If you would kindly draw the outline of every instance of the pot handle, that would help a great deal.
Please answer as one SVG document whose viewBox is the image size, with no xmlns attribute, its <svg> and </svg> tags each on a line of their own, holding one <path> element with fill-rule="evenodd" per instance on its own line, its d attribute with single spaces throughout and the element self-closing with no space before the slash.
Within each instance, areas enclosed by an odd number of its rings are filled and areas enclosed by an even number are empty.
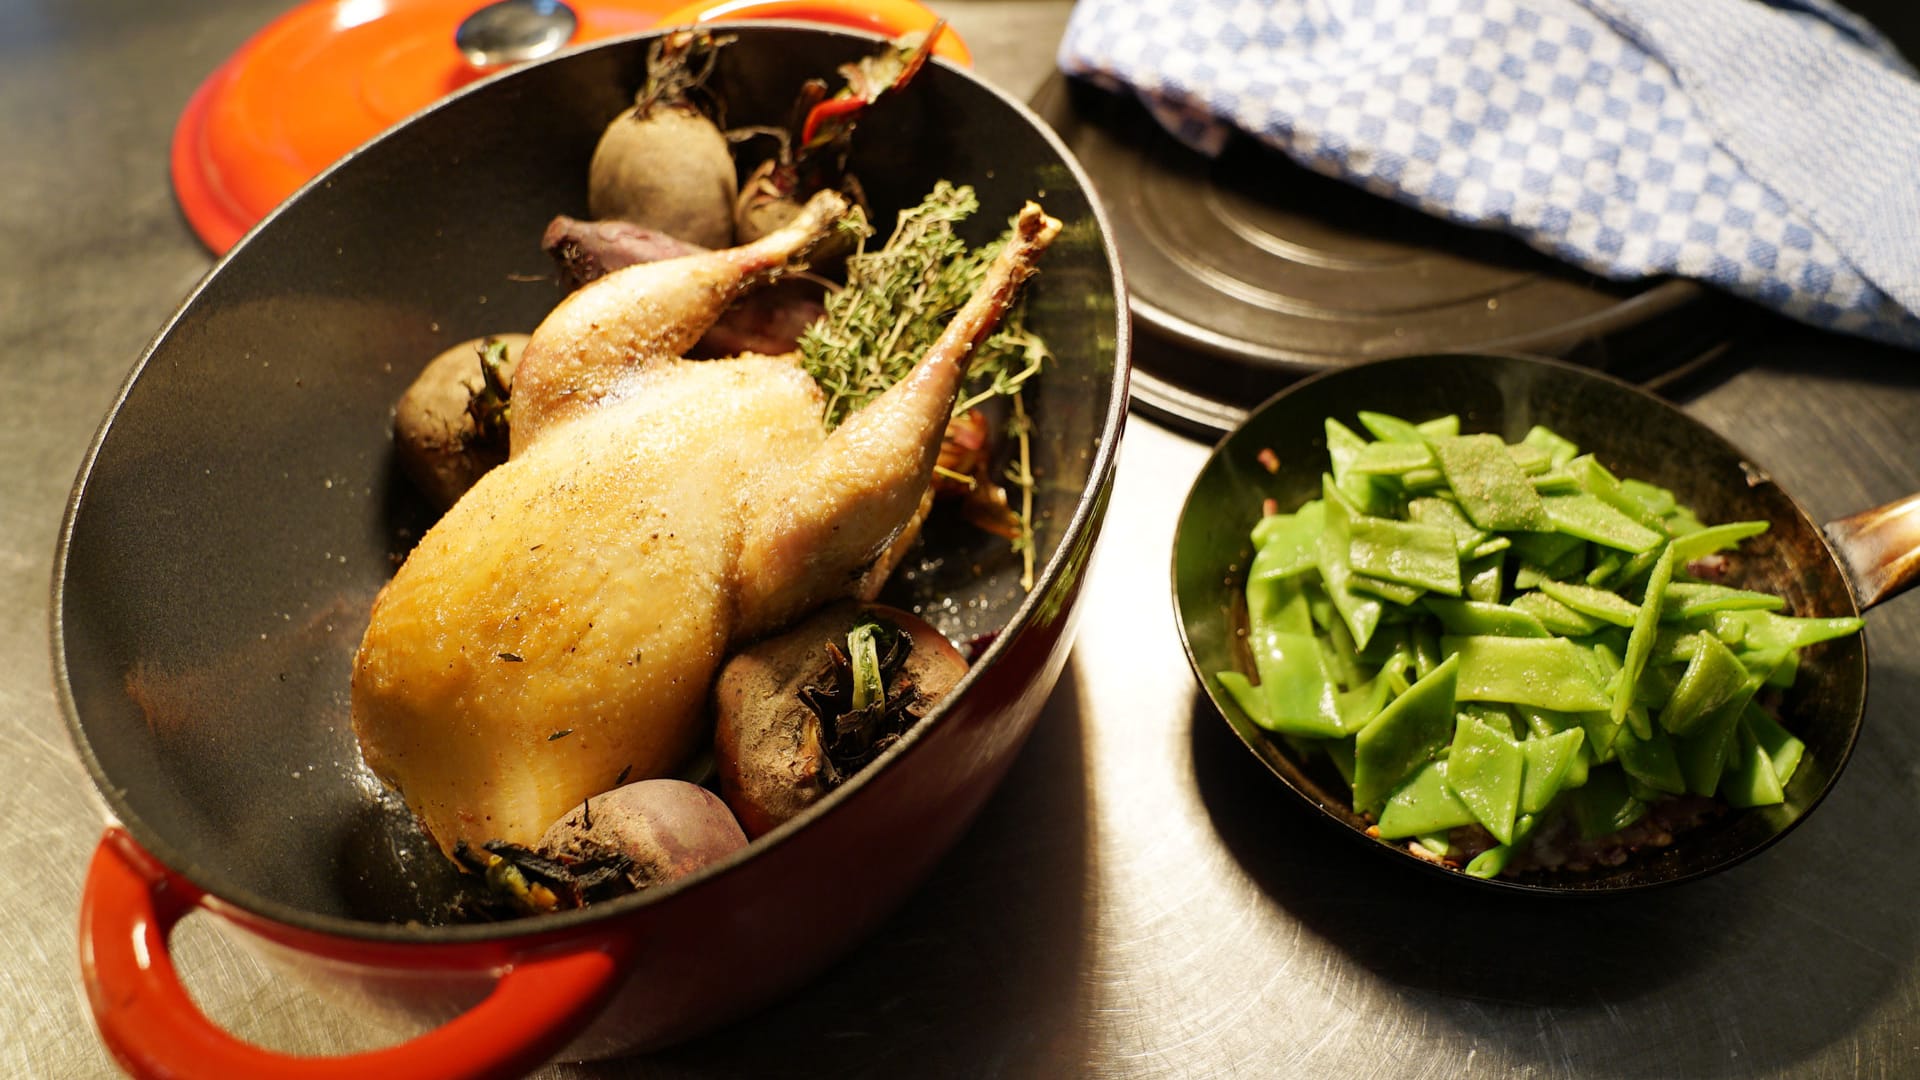
<svg viewBox="0 0 1920 1080">
<path fill-rule="evenodd" d="M 119 1063 L 136 1077 L 232 1076 L 322 1078 L 474 1078 L 519 1076 L 547 1061 L 598 1014 L 627 971 L 629 948 L 624 940 L 600 939 L 514 956 L 482 1002 L 442 1026 L 394 1047 L 343 1056 L 301 1058 L 245 1044 L 209 1020 L 196 1006 L 180 982 L 167 950 L 167 938 L 178 921 L 202 902 L 203 892 L 145 852 L 120 826 L 108 827 L 91 861 L 82 899 L 79 938 L 83 979 L 102 1040 Z"/>
<path fill-rule="evenodd" d="M 1860 605 L 1864 610 L 1895 595 L 1920 581 L 1920 492 L 1881 506 L 1860 512 L 1827 524 L 1824 530 L 1858 591 Z"/>
</svg>

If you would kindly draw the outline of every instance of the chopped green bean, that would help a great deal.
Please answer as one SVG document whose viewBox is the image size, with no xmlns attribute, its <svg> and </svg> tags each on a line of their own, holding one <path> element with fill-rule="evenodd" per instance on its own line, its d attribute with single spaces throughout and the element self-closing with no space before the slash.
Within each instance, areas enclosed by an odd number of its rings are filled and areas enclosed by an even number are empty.
<svg viewBox="0 0 1920 1080">
<path fill-rule="evenodd" d="M 1568 637 L 1586 636 L 1598 630 L 1603 625 L 1602 621 L 1580 613 L 1540 591 L 1526 591 L 1511 600 L 1512 607 L 1534 617 L 1553 634 Z"/>
<path fill-rule="evenodd" d="M 1710 712 L 1742 691 L 1753 679 L 1735 655 L 1714 636 L 1701 632 L 1698 646 L 1660 716 L 1661 725 L 1672 734 L 1686 735 Z"/>
<path fill-rule="evenodd" d="M 1659 632 L 1658 621 L 1674 563 L 1673 546 L 1669 543 L 1655 562 L 1622 661 L 1622 669 L 1610 703 L 1611 716 L 1616 723 L 1622 721 L 1633 699 L 1635 685 L 1640 677 Z"/>
<path fill-rule="evenodd" d="M 1632 478 L 1623 478 L 1618 481 L 1621 495 L 1634 501 L 1655 519 L 1662 519 L 1677 508 L 1677 499 L 1670 490 Z"/>
<path fill-rule="evenodd" d="M 1534 425 L 1523 438 L 1522 442 L 1546 451 L 1554 468 L 1563 467 L 1580 453 L 1577 445 L 1544 426 Z"/>
<path fill-rule="evenodd" d="M 1437 497 L 1425 496 L 1409 500 L 1405 508 L 1408 519 L 1419 524 L 1446 528 L 1453 534 L 1457 553 L 1464 557 L 1490 538 L 1488 533 L 1475 526 L 1452 500 Z"/>
<path fill-rule="evenodd" d="M 1519 808 L 1524 815 L 1544 812 L 1565 786 L 1584 743 L 1584 732 L 1577 726 L 1542 737 L 1530 738 L 1520 743 L 1525 761 Z"/>
<path fill-rule="evenodd" d="M 1511 547 L 1511 540 L 1505 536 L 1496 536 L 1476 546 L 1468 555 L 1469 559 L 1478 562 L 1505 551 Z"/>
<path fill-rule="evenodd" d="M 1394 839 L 1420 835 L 1474 823 L 1476 815 L 1448 783 L 1447 761 L 1432 761 L 1423 766 L 1387 800 L 1379 817 L 1377 829 L 1381 838 Z"/>
<path fill-rule="evenodd" d="M 1453 734 L 1453 708 L 1458 661 L 1448 659 L 1385 707 L 1356 737 L 1354 791 L 1355 805 L 1364 810 L 1377 809 L 1390 793 L 1449 744 Z"/>
<path fill-rule="evenodd" d="M 1459 695 L 1462 700 L 1499 701 L 1574 712 L 1606 708 L 1607 699 L 1578 646 L 1566 638 L 1441 637 L 1442 655 L 1460 658 Z"/>
<path fill-rule="evenodd" d="M 1354 456 L 1349 466 L 1351 472 L 1371 476 L 1398 476 L 1415 469 L 1430 467 L 1433 462 L 1432 453 L 1424 443 L 1376 442 L 1362 447 Z"/>
<path fill-rule="evenodd" d="M 1381 489 L 1370 476 L 1352 471 L 1353 462 L 1367 444 L 1365 440 L 1337 421 L 1330 418 L 1325 423 L 1326 436 L 1334 485 L 1358 511 L 1368 513 L 1386 513 L 1390 511 L 1390 503 Z"/>
<path fill-rule="evenodd" d="M 1361 515 L 1348 521 L 1348 563 L 1356 573 L 1456 596 L 1461 592 L 1460 564 L 1453 534 L 1447 528 Z"/>
<path fill-rule="evenodd" d="M 1547 531 L 1512 535 L 1510 539 L 1515 556 L 1524 562 L 1537 566 L 1548 566 L 1563 560 L 1568 554 L 1582 549 L 1583 543 L 1581 538 L 1560 532 Z"/>
<path fill-rule="evenodd" d="M 1768 611 L 1725 611 L 1714 616 L 1714 629 L 1716 636 L 1738 635 L 1735 640 L 1750 649 L 1800 649 L 1828 640 L 1853 634 L 1863 628 L 1862 620 L 1856 617 L 1808 618 L 1784 616 Z"/>
<path fill-rule="evenodd" d="M 1364 648 L 1378 625 L 1382 610 L 1380 601 L 1356 595 L 1350 588 L 1351 571 L 1347 556 L 1350 544 L 1347 527 L 1352 514 L 1348 504 L 1329 477 L 1324 481 L 1326 497 L 1325 528 L 1318 541 L 1318 561 L 1325 590 L 1333 605 L 1345 621 L 1358 647 Z"/>
<path fill-rule="evenodd" d="M 1720 795 L 1729 805 L 1742 808 L 1776 805 L 1784 802 L 1784 787 L 1776 772 L 1772 757 L 1746 724 L 1736 725 L 1735 738 L 1719 790 Z"/>
<path fill-rule="evenodd" d="M 1708 554 L 1735 547 L 1741 540 L 1766 532 L 1770 524 L 1763 521 L 1741 521 L 1705 527 L 1676 538 L 1673 543 L 1676 561 L 1686 563 Z"/>
<path fill-rule="evenodd" d="M 1568 463 L 1568 472 L 1576 477 L 1584 491 L 1649 528 L 1659 530 L 1662 523 L 1659 515 L 1650 512 L 1642 501 L 1629 495 L 1624 488 L 1624 482 L 1617 478 L 1591 455 L 1583 455 Z"/>
<path fill-rule="evenodd" d="M 1426 440 L 1419 428 L 1404 419 L 1385 413 L 1370 411 L 1360 411 L 1356 416 L 1364 428 L 1382 443 L 1425 445 Z"/>
<path fill-rule="evenodd" d="M 1269 727 L 1264 694 L 1243 673 L 1236 671 L 1224 671 L 1216 674 L 1216 679 L 1231 698 L 1249 718 L 1262 727 Z"/>
<path fill-rule="evenodd" d="M 1350 574 L 1347 582 L 1349 590 L 1357 594 L 1363 594 L 1381 599 L 1403 608 L 1420 600 L 1425 592 L 1422 588 L 1366 574 L 1355 572 Z M 1382 618 L 1386 618 L 1386 612 L 1382 611 Z"/>
<path fill-rule="evenodd" d="M 1522 473 L 1530 477 L 1542 476 L 1552 468 L 1550 456 L 1544 449 L 1524 444 L 1509 444 L 1507 448 L 1509 455 Z"/>
<path fill-rule="evenodd" d="M 1455 734 L 1447 759 L 1447 781 L 1484 827 L 1503 844 L 1511 842 L 1514 818 L 1519 808 L 1525 757 L 1517 740 L 1472 717 L 1464 716 L 1457 719 Z"/>
<path fill-rule="evenodd" d="M 1540 592 L 1579 613 L 1617 626 L 1630 627 L 1635 625 L 1640 607 L 1615 594 L 1604 590 L 1568 583 L 1548 581 L 1539 585 Z"/>
<path fill-rule="evenodd" d="M 1738 696 L 1711 712 L 1690 734 L 1675 739 L 1676 753 L 1690 792 L 1697 795 L 1710 796 L 1717 790 L 1732 748 L 1740 714 L 1750 700 L 1751 690 Z"/>
<path fill-rule="evenodd" d="M 1531 481 L 1537 493 L 1543 496 L 1576 494 L 1583 491 L 1578 478 L 1565 468 L 1552 468 L 1546 472 L 1531 476 Z"/>
<path fill-rule="evenodd" d="M 1784 607 L 1785 601 L 1779 596 L 1705 583 L 1673 582 L 1667 588 L 1660 617 L 1664 621 L 1676 621 L 1725 610 L 1752 610 L 1777 611 Z"/>
<path fill-rule="evenodd" d="M 1686 790 L 1686 782 L 1671 739 L 1666 732 L 1655 729 L 1646 738 L 1630 730 L 1621 734 L 1615 744 L 1616 756 L 1623 770 L 1649 787 L 1669 794 L 1680 794 Z"/>
<path fill-rule="evenodd" d="M 1272 515 L 1263 519 L 1254 536 L 1256 551 L 1250 573 L 1250 581 L 1290 577 L 1317 569 L 1317 539 L 1325 529 L 1325 506 L 1321 500 L 1312 500 L 1294 513 Z"/>
<path fill-rule="evenodd" d="M 1538 618 L 1515 607 L 1478 601 L 1458 600 L 1429 596 L 1422 601 L 1423 605 L 1434 614 L 1447 634 L 1459 636 L 1472 635 L 1543 638 L 1552 636 Z"/>
<path fill-rule="evenodd" d="M 1552 526 L 1540 497 L 1497 435 L 1470 435 L 1433 439 L 1431 443 L 1441 471 L 1469 520 L 1482 529 L 1546 531 Z"/>
<path fill-rule="evenodd" d="M 1521 814 L 1516 819 L 1512 841 L 1483 851 L 1472 859 L 1462 871 L 1471 876 L 1489 879 L 1497 877 L 1504 871 L 1512 860 L 1518 848 L 1530 838 L 1537 821 L 1536 815 Z"/>
<path fill-rule="evenodd" d="M 1662 534 L 1637 522 L 1611 505 L 1592 495 L 1591 494 L 1550 495 L 1540 498 L 1547 516 L 1556 531 L 1613 548 L 1637 554 L 1652 549 L 1664 541 Z"/>
<path fill-rule="evenodd" d="M 1741 722 L 1769 757 L 1776 777 L 1781 785 L 1787 785 L 1796 772 L 1805 752 L 1805 744 L 1786 730 L 1768 711 L 1748 702 L 1741 711 Z"/>
</svg>

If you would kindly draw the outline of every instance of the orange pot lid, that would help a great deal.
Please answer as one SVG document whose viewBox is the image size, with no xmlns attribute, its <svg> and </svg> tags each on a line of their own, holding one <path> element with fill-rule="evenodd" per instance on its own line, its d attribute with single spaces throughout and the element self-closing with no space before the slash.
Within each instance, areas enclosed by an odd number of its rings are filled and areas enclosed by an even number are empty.
<svg viewBox="0 0 1920 1080">
<path fill-rule="evenodd" d="M 454 44 L 455 29 L 486 0 L 309 0 L 266 26 L 209 75 L 192 96 L 176 127 L 171 150 L 171 172 L 177 198 L 192 229 L 215 254 L 224 253 L 256 222 L 320 171 L 389 126 L 486 74 L 470 65 Z M 578 21 L 571 45 L 649 30 L 656 25 L 753 18 L 798 19 L 871 30 L 892 36 L 931 27 L 936 17 L 914 0 L 741 0 L 680 6 L 672 0 L 568 0 Z M 949 27 L 935 51 L 963 65 L 969 61 L 965 46 Z"/>
</svg>

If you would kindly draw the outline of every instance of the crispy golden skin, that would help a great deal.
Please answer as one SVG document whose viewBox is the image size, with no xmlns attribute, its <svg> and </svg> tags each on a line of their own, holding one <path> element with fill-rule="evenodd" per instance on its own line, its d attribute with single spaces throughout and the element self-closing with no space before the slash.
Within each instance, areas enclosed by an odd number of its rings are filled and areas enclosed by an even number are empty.
<svg viewBox="0 0 1920 1080">
<path fill-rule="evenodd" d="M 831 193 L 816 197 L 793 225 L 749 246 L 619 270 L 572 295 L 535 331 L 515 378 L 512 457 L 480 480 L 426 536 L 376 601 L 352 676 L 352 717 L 367 764 L 402 795 L 443 849 L 497 839 L 528 845 L 568 809 L 620 782 L 671 774 L 705 740 L 707 693 L 728 645 L 775 629 L 829 600 L 851 594 L 921 507 L 971 346 L 989 331 L 1058 225 L 1032 207 L 1023 236 L 912 374 L 829 436 L 822 430 L 820 393 L 792 357 L 679 358 L 748 282 L 804 252 L 846 209 Z"/>
</svg>

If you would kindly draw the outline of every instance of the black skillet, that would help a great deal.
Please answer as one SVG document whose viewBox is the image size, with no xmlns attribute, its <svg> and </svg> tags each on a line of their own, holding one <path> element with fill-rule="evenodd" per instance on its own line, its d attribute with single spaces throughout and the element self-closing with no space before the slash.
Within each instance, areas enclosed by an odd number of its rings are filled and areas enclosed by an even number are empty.
<svg viewBox="0 0 1920 1080">
<path fill-rule="evenodd" d="M 1743 545 L 1731 582 L 1782 595 L 1792 615 L 1849 617 L 1920 579 L 1920 494 L 1822 527 L 1737 447 L 1670 404 L 1627 383 L 1573 365 L 1519 356 L 1446 355 L 1392 359 L 1329 372 L 1293 385 L 1262 404 L 1217 446 L 1192 488 L 1176 528 L 1173 565 L 1174 602 L 1184 645 L 1197 678 L 1233 731 L 1288 789 L 1369 846 L 1413 866 L 1495 889 L 1556 895 L 1614 892 L 1679 882 L 1725 869 L 1771 845 L 1807 815 L 1834 785 L 1855 743 L 1864 709 L 1867 668 L 1863 635 L 1832 641 L 1805 651 L 1797 680 L 1781 704 L 1781 719 L 1808 747 L 1780 806 L 1723 815 L 1680 835 L 1672 846 L 1638 854 L 1616 868 L 1485 881 L 1413 857 L 1402 848 L 1368 837 L 1339 777 L 1306 764 L 1244 715 L 1214 678 L 1220 670 L 1250 670 L 1237 641 L 1237 607 L 1252 552 L 1248 535 L 1267 497 L 1288 508 L 1316 495 L 1327 463 L 1323 421 L 1331 415 L 1357 428 L 1357 410 L 1383 411 L 1417 421 L 1457 412 L 1464 431 L 1496 433 L 1516 441 L 1534 424 L 1547 425 L 1596 455 L 1610 470 L 1666 486 L 1708 522 L 1766 519 L 1771 530 Z M 1265 448 L 1277 455 L 1280 468 L 1271 474 L 1256 459 Z"/>
</svg>

